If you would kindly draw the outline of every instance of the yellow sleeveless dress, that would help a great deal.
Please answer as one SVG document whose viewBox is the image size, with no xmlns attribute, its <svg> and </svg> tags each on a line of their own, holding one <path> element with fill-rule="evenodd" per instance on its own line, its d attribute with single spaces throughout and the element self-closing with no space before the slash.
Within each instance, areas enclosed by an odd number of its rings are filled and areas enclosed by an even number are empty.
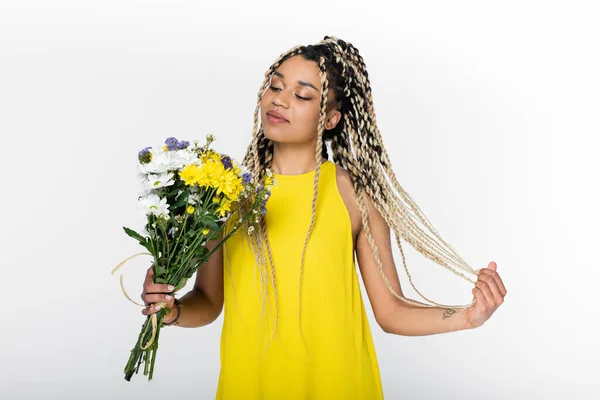
<svg viewBox="0 0 600 400">
<path fill-rule="evenodd" d="M 272 254 L 276 288 L 273 292 L 271 272 L 262 275 L 247 241 L 247 232 L 237 231 L 224 245 L 224 317 L 220 347 L 221 367 L 216 399 L 303 399 L 322 400 L 383 399 L 379 368 L 355 266 L 351 222 L 347 209 L 337 187 L 335 163 L 326 160 L 321 167 L 315 224 L 306 251 L 302 282 L 302 293 L 299 301 L 300 265 L 303 246 L 310 223 L 315 171 L 297 175 L 275 175 L 277 183 L 267 203 L 266 223 Z M 267 303 L 262 301 L 261 278 L 269 281 Z M 278 312 L 275 320 L 275 294 Z"/>
</svg>

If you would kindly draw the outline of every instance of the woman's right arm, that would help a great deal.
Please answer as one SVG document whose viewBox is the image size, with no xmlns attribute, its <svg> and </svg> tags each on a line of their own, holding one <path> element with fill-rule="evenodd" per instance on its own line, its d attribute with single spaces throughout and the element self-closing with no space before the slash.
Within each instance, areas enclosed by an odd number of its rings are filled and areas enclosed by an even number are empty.
<svg viewBox="0 0 600 400">
<path fill-rule="evenodd" d="M 200 327 L 214 322 L 222 312 L 224 299 L 223 288 L 223 247 L 219 247 L 207 261 L 198 268 L 193 289 L 178 299 L 180 303 L 180 313 L 176 326 L 185 327 Z M 177 317 L 177 310 L 174 304 L 173 292 L 168 290 L 167 284 L 153 284 L 153 269 L 150 267 L 147 274 L 142 295 L 142 299 L 146 305 L 164 300 L 171 311 L 164 316 L 163 321 L 166 325 Z M 158 311 L 152 307 L 147 307 L 142 310 L 143 315 L 150 315 Z M 220 240 L 215 240 L 208 243 L 207 247 L 212 250 Z M 172 297 L 167 298 L 168 294 Z"/>
</svg>

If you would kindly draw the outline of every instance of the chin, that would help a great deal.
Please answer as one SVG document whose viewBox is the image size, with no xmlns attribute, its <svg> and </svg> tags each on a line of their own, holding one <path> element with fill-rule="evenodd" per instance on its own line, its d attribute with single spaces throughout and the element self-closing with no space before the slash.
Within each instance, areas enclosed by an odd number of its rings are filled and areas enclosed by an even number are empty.
<svg viewBox="0 0 600 400">
<path fill-rule="evenodd" d="M 283 143 L 288 141 L 285 138 L 285 136 L 279 133 L 274 134 L 265 130 L 264 129 L 265 137 L 268 139 L 274 142 Z"/>
<path fill-rule="evenodd" d="M 285 131 L 277 127 L 267 126 L 263 126 L 263 128 L 264 134 L 266 138 L 275 142 L 286 142 L 286 136 Z"/>
</svg>

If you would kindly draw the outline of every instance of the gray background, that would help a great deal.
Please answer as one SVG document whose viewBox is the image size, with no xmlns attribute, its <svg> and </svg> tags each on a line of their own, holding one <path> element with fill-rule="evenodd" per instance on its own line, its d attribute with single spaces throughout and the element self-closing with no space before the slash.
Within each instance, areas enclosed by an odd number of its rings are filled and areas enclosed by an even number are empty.
<svg viewBox="0 0 600 400">
<path fill-rule="evenodd" d="M 141 147 L 158 145 L 167 135 L 190 140 L 214 133 L 217 149 L 240 159 L 251 138 L 252 116 L 263 73 L 279 54 L 298 44 L 312 44 L 331 34 L 355 44 L 365 59 L 372 83 L 377 120 L 400 181 L 442 235 L 476 269 L 495 261 L 508 290 L 506 302 L 486 324 L 475 330 L 423 337 L 391 336 L 382 332 L 369 311 L 386 399 L 598 399 L 598 254 L 598 148 L 600 92 L 597 9 L 593 1 L 455 1 L 389 2 L 310 1 L 293 2 L 115 1 L 21 1 L 0 2 L 0 66 L 1 198 L 0 261 L 4 296 L 0 343 L 0 393 L 2 398 L 129 399 L 213 399 L 220 371 L 218 350 L 222 317 L 210 326 L 198 329 L 171 328 L 163 330 L 154 381 L 148 383 L 140 373 L 128 384 L 121 373 L 143 321 L 142 310 L 122 297 L 118 276 L 109 273 L 119 261 L 140 250 L 120 227 L 141 228 L 144 218 L 136 208 L 135 156 Z M 472 284 L 445 270 L 405 245 L 409 270 L 417 287 L 428 297 L 446 304 L 469 304 Z M 137 258 L 124 268 L 125 286 L 137 301 L 149 259 Z M 396 262 L 406 295 L 420 300 L 408 283 L 396 248 Z"/>
</svg>

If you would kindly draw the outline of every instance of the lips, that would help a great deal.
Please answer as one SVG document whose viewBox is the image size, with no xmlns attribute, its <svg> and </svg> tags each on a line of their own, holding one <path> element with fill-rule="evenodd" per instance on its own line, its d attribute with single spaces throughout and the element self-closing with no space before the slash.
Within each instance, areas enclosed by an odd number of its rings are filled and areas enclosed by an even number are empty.
<svg viewBox="0 0 600 400">
<path fill-rule="evenodd" d="M 289 122 L 283 115 L 275 111 L 271 111 L 273 110 L 269 111 L 268 110 L 267 115 L 268 115 L 283 121 Z"/>
</svg>

